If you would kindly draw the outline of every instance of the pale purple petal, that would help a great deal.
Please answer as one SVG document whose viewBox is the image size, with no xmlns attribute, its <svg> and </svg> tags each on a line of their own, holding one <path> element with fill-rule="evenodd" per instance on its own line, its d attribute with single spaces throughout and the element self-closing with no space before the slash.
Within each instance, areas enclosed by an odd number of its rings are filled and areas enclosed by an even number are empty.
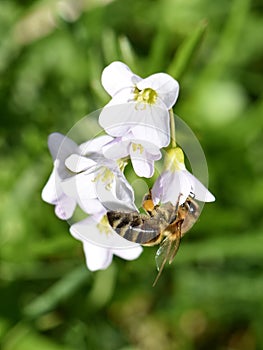
<svg viewBox="0 0 263 350">
<path fill-rule="evenodd" d="M 145 141 L 142 141 L 141 143 L 143 146 L 148 155 L 151 159 L 158 160 L 162 157 L 162 155 L 160 151 L 159 147 L 157 147 L 154 143 Z M 134 142 L 136 143 L 136 139 Z M 139 140 L 138 141 L 139 143 Z"/>
<path fill-rule="evenodd" d="M 90 153 L 100 153 L 103 146 L 105 145 L 113 140 L 113 138 L 108 135 L 103 135 L 98 137 L 81 144 L 79 147 L 80 153 L 82 155 L 86 155 Z"/>
<path fill-rule="evenodd" d="M 160 202 L 165 202 L 164 200 L 167 190 L 168 192 L 169 185 L 171 182 L 171 172 L 167 171 L 165 171 L 158 177 L 153 186 L 151 192 L 153 199 L 155 205 L 159 203 Z"/>
<path fill-rule="evenodd" d="M 108 268 L 112 261 L 113 255 L 111 251 L 109 249 L 101 247 L 91 243 L 83 241 L 83 248 L 85 256 L 87 268 L 91 271 L 103 270 Z"/>
<path fill-rule="evenodd" d="M 56 168 L 53 168 L 52 172 L 47 182 L 42 191 L 41 196 L 44 201 L 51 204 L 55 204 L 57 200 L 58 197 L 61 196 L 62 192 L 62 190 L 60 186 L 60 181 L 57 174 Z"/>
<path fill-rule="evenodd" d="M 102 205 L 98 199 L 86 198 L 82 196 L 79 196 L 78 203 L 81 208 L 85 213 L 95 215 L 99 213 L 99 214 L 103 211 L 107 212 L 106 211 L 106 210 L 103 205 Z"/>
<path fill-rule="evenodd" d="M 61 186 L 65 194 L 76 199 L 79 202 L 84 201 L 87 199 L 92 199 L 97 197 L 94 179 L 94 174 L 88 174 L 84 172 L 76 175 L 68 179 L 61 182 Z"/>
<path fill-rule="evenodd" d="M 170 135 L 169 114 L 167 108 L 163 108 L 153 105 L 146 104 L 142 105 L 134 102 L 117 105 L 110 107 L 105 107 L 102 111 L 99 118 L 99 123 L 105 130 L 109 134 L 116 137 L 121 137 L 127 134 L 131 129 L 135 138 L 147 141 L 153 143 L 160 148 L 168 145 L 170 141 Z"/>
<path fill-rule="evenodd" d="M 98 198 L 103 205 L 105 207 L 109 210 L 116 211 L 116 210 L 129 211 L 135 211 L 136 209 L 134 202 L 134 198 L 131 197 L 131 192 L 127 186 L 122 181 L 118 181 L 115 179 L 109 188 L 104 182 L 98 180 L 96 184 L 96 189 Z"/>
<path fill-rule="evenodd" d="M 53 159 L 54 160 L 58 158 L 62 161 L 64 161 L 69 155 L 74 153 L 78 153 L 78 145 L 73 141 L 67 137 L 62 134 L 58 133 L 53 133 L 49 135 L 48 140 L 48 146 Z"/>
<path fill-rule="evenodd" d="M 179 90 L 179 86 L 178 82 L 169 75 L 165 73 L 156 73 L 142 80 L 138 83 L 137 82 L 137 87 L 141 90 L 143 90 L 147 88 L 151 88 L 157 92 L 158 96 L 163 102 L 169 110 L 175 103 L 178 97 Z"/>
<path fill-rule="evenodd" d="M 130 102 L 134 101 L 134 88 L 128 87 L 129 88 L 124 88 L 115 95 L 112 98 L 106 105 L 104 108 L 114 108 L 114 106 L 122 104 L 130 103 Z"/>
<path fill-rule="evenodd" d="M 123 249 L 115 250 L 117 249 L 112 250 L 113 254 L 123 259 L 128 260 L 132 260 L 137 259 L 140 255 L 144 249 L 140 246 L 136 247 L 127 249 Z"/>
<path fill-rule="evenodd" d="M 185 202 L 191 191 L 191 182 L 190 182 L 188 177 L 185 175 L 184 171 L 175 171 L 173 174 L 171 186 L 173 190 L 171 191 L 170 192 L 170 200 L 172 204 L 176 205 L 179 198 L 179 205 L 183 204 Z"/>
<path fill-rule="evenodd" d="M 185 172 L 187 177 L 188 175 L 189 180 L 191 183 L 191 192 L 193 192 L 194 196 L 194 198 L 203 202 L 211 202 L 215 201 L 215 198 L 199 180 L 189 172 L 186 169 Z"/>
<path fill-rule="evenodd" d="M 101 247 L 115 249 L 132 248 L 140 246 L 135 243 L 129 241 L 125 239 L 119 235 L 113 230 L 109 224 L 103 226 L 102 223 L 98 223 L 91 217 L 83 220 L 79 222 L 74 224 L 70 227 L 70 231 L 72 235 L 76 238 L 90 243 L 95 244 Z"/>
<path fill-rule="evenodd" d="M 104 108 L 102 110 L 99 117 L 99 123 L 104 130 L 110 135 L 117 137 L 121 137 L 129 132 L 129 130 L 137 124 L 141 116 L 136 116 L 135 109 L 135 103 L 123 103 L 112 106 L 108 106 L 108 105 Z M 135 116 L 135 121 L 134 119 Z"/>
<path fill-rule="evenodd" d="M 130 207 L 134 209 L 132 210 L 136 210 L 138 209 L 134 206 L 134 200 L 135 200 L 133 187 L 131 186 L 121 171 L 117 171 L 116 173 L 115 171 L 115 179 L 114 183 L 115 189 L 116 198 L 120 200 L 125 202 L 129 202 L 133 203 L 133 205 Z"/>
<path fill-rule="evenodd" d="M 58 133 L 54 133 L 50 135 L 49 134 L 48 142 L 48 146 L 53 159 L 54 159 L 54 165 L 60 178 L 61 179 L 65 179 L 72 175 L 70 173 L 68 170 L 65 166 L 65 159 L 70 155 L 74 153 L 79 153 L 79 149 L 77 144 L 73 141 L 67 137 L 62 134 Z"/>
<path fill-rule="evenodd" d="M 145 109 L 145 113 L 142 113 L 141 117 L 137 124 L 133 126 L 131 130 L 135 138 L 150 142 L 160 148 L 168 146 L 170 142 L 170 131 L 169 114 L 167 110 L 163 108 L 160 108 L 156 106 L 146 105 Z"/>
<path fill-rule="evenodd" d="M 73 214 L 76 207 L 76 200 L 67 196 L 64 194 L 62 194 L 60 198 L 58 200 L 55 207 L 55 213 L 60 219 L 65 220 L 66 220 L 72 217 Z"/>
<path fill-rule="evenodd" d="M 77 154 L 72 154 L 65 160 L 65 164 L 67 168 L 73 172 L 78 173 L 87 169 L 97 164 L 96 163 L 94 160 L 93 160 L 89 158 L 81 156 Z"/>
<path fill-rule="evenodd" d="M 109 94 L 109 95 L 113 96 L 124 88 L 130 87 L 132 88 L 141 78 L 136 75 L 132 72 L 128 66 L 121 62 L 117 61 L 112 63 L 103 70 L 101 80 L 104 88 Z"/>
<path fill-rule="evenodd" d="M 154 160 L 152 160 L 148 155 L 144 148 L 141 150 L 137 148 L 133 150 L 133 145 L 131 145 L 130 150 L 130 155 L 132 164 L 135 172 L 138 176 L 142 177 L 151 178 L 154 172 Z"/>
<path fill-rule="evenodd" d="M 155 205 L 159 200 L 163 203 L 170 202 L 175 205 L 180 197 L 179 204 L 183 204 L 189 195 L 191 191 L 191 184 L 187 176 L 181 171 L 169 172 L 171 171 L 167 171 L 160 175 L 160 176 L 155 183 L 152 189 L 152 194 Z"/>
<path fill-rule="evenodd" d="M 71 226 L 70 231 L 73 237 L 78 240 L 82 242 L 87 266 L 90 271 L 95 271 L 103 269 L 106 269 L 111 263 L 113 255 L 111 251 L 108 249 L 104 247 L 102 247 L 87 240 L 82 237 L 76 228 L 75 230 L 73 226 Z M 94 222 L 91 220 L 86 219 L 82 222 L 85 226 L 85 221 L 87 225 L 87 230 L 89 229 L 89 225 Z"/>
<path fill-rule="evenodd" d="M 103 153 L 106 158 L 117 160 L 118 159 L 128 156 L 129 152 L 129 150 L 130 140 L 124 140 L 124 141 L 120 138 L 121 139 L 116 138 L 114 141 L 107 145 L 103 147 Z"/>
</svg>

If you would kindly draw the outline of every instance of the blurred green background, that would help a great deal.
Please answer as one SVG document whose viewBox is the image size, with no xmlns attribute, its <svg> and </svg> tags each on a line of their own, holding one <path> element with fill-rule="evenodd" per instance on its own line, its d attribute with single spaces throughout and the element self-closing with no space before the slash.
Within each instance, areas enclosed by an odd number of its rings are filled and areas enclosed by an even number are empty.
<svg viewBox="0 0 263 350">
<path fill-rule="evenodd" d="M 1 216 L 0 321 L 1 349 L 6 350 L 82 350 L 86 349 L 117 350 L 188 350 L 197 349 L 246 350 L 263 349 L 263 163 L 262 159 L 263 135 L 263 39 L 263 3 L 258 0 L 223 0 L 219 2 L 207 0 L 120 0 L 0 1 L 0 104 L 1 108 L 0 159 Z M 116 258 L 108 270 L 91 273 L 86 269 L 81 243 L 73 239 L 68 232 L 68 224 L 55 217 L 53 207 L 41 201 L 40 193 L 52 169 L 52 162 L 46 144 L 48 134 L 56 131 L 65 133 L 83 116 L 103 106 L 109 99 L 99 82 L 103 67 L 115 60 L 122 60 L 143 77 L 162 70 L 180 81 L 181 91 L 174 112 L 187 122 L 199 139 L 206 155 L 209 168 L 209 187 L 217 199 L 215 203 L 206 205 L 197 224 L 185 237 L 174 263 L 166 268 L 155 288 L 151 286 L 156 273 L 154 258 L 156 248 L 145 248 L 139 260 L 128 262 Z"/>
</svg>

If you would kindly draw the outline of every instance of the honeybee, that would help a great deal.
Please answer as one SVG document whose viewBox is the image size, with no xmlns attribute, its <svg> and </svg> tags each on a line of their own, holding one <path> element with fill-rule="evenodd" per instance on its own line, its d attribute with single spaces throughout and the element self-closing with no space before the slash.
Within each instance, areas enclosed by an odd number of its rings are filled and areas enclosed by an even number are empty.
<svg viewBox="0 0 263 350">
<path fill-rule="evenodd" d="M 155 286 L 167 261 L 171 264 L 179 248 L 181 238 L 193 225 L 200 213 L 199 207 L 195 200 L 190 196 L 186 199 L 185 203 L 179 205 L 180 195 L 175 206 L 170 202 L 160 205 L 154 205 L 150 191 L 144 198 L 142 205 L 146 213 L 145 215 L 137 212 L 127 212 L 109 211 L 107 215 L 109 223 L 117 234 L 130 241 L 138 243 L 145 246 L 152 246 L 160 244 L 155 257 L 158 273 L 153 285 Z"/>
</svg>

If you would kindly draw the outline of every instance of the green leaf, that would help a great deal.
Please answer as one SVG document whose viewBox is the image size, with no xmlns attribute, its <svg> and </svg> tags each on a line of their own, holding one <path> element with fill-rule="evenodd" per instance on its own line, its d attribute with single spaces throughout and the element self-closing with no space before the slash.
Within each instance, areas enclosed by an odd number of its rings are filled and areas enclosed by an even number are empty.
<svg viewBox="0 0 263 350">
<path fill-rule="evenodd" d="M 65 345 L 60 345 L 49 339 L 32 330 L 30 327 L 25 324 L 19 323 L 12 329 L 4 340 L 2 350 L 41 350 L 73 350 Z"/>
<path fill-rule="evenodd" d="M 31 318 L 35 318 L 52 309 L 57 305 L 63 300 L 71 295 L 77 290 L 79 289 L 81 285 L 85 283 L 89 279 L 90 275 L 86 267 L 81 266 L 70 272 L 64 277 L 52 286 L 45 292 L 34 300 L 28 305 L 24 309 L 24 313 L 27 317 Z"/>
<path fill-rule="evenodd" d="M 206 31 L 207 25 L 207 21 L 202 21 L 198 27 L 195 30 L 181 45 L 178 49 L 173 58 L 166 72 L 177 79 L 180 79 L 184 72 L 188 69 L 191 62 L 194 58 L 198 51 L 203 40 L 204 35 Z"/>
</svg>

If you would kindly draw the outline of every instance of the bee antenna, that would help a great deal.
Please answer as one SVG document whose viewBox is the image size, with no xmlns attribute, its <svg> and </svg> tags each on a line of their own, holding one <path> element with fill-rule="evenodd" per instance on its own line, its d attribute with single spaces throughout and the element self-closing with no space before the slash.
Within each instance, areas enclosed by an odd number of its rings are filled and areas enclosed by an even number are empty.
<svg viewBox="0 0 263 350">
<path fill-rule="evenodd" d="M 191 191 L 190 192 L 189 194 L 192 199 L 196 198 L 195 197 L 195 193 Z"/>
</svg>

